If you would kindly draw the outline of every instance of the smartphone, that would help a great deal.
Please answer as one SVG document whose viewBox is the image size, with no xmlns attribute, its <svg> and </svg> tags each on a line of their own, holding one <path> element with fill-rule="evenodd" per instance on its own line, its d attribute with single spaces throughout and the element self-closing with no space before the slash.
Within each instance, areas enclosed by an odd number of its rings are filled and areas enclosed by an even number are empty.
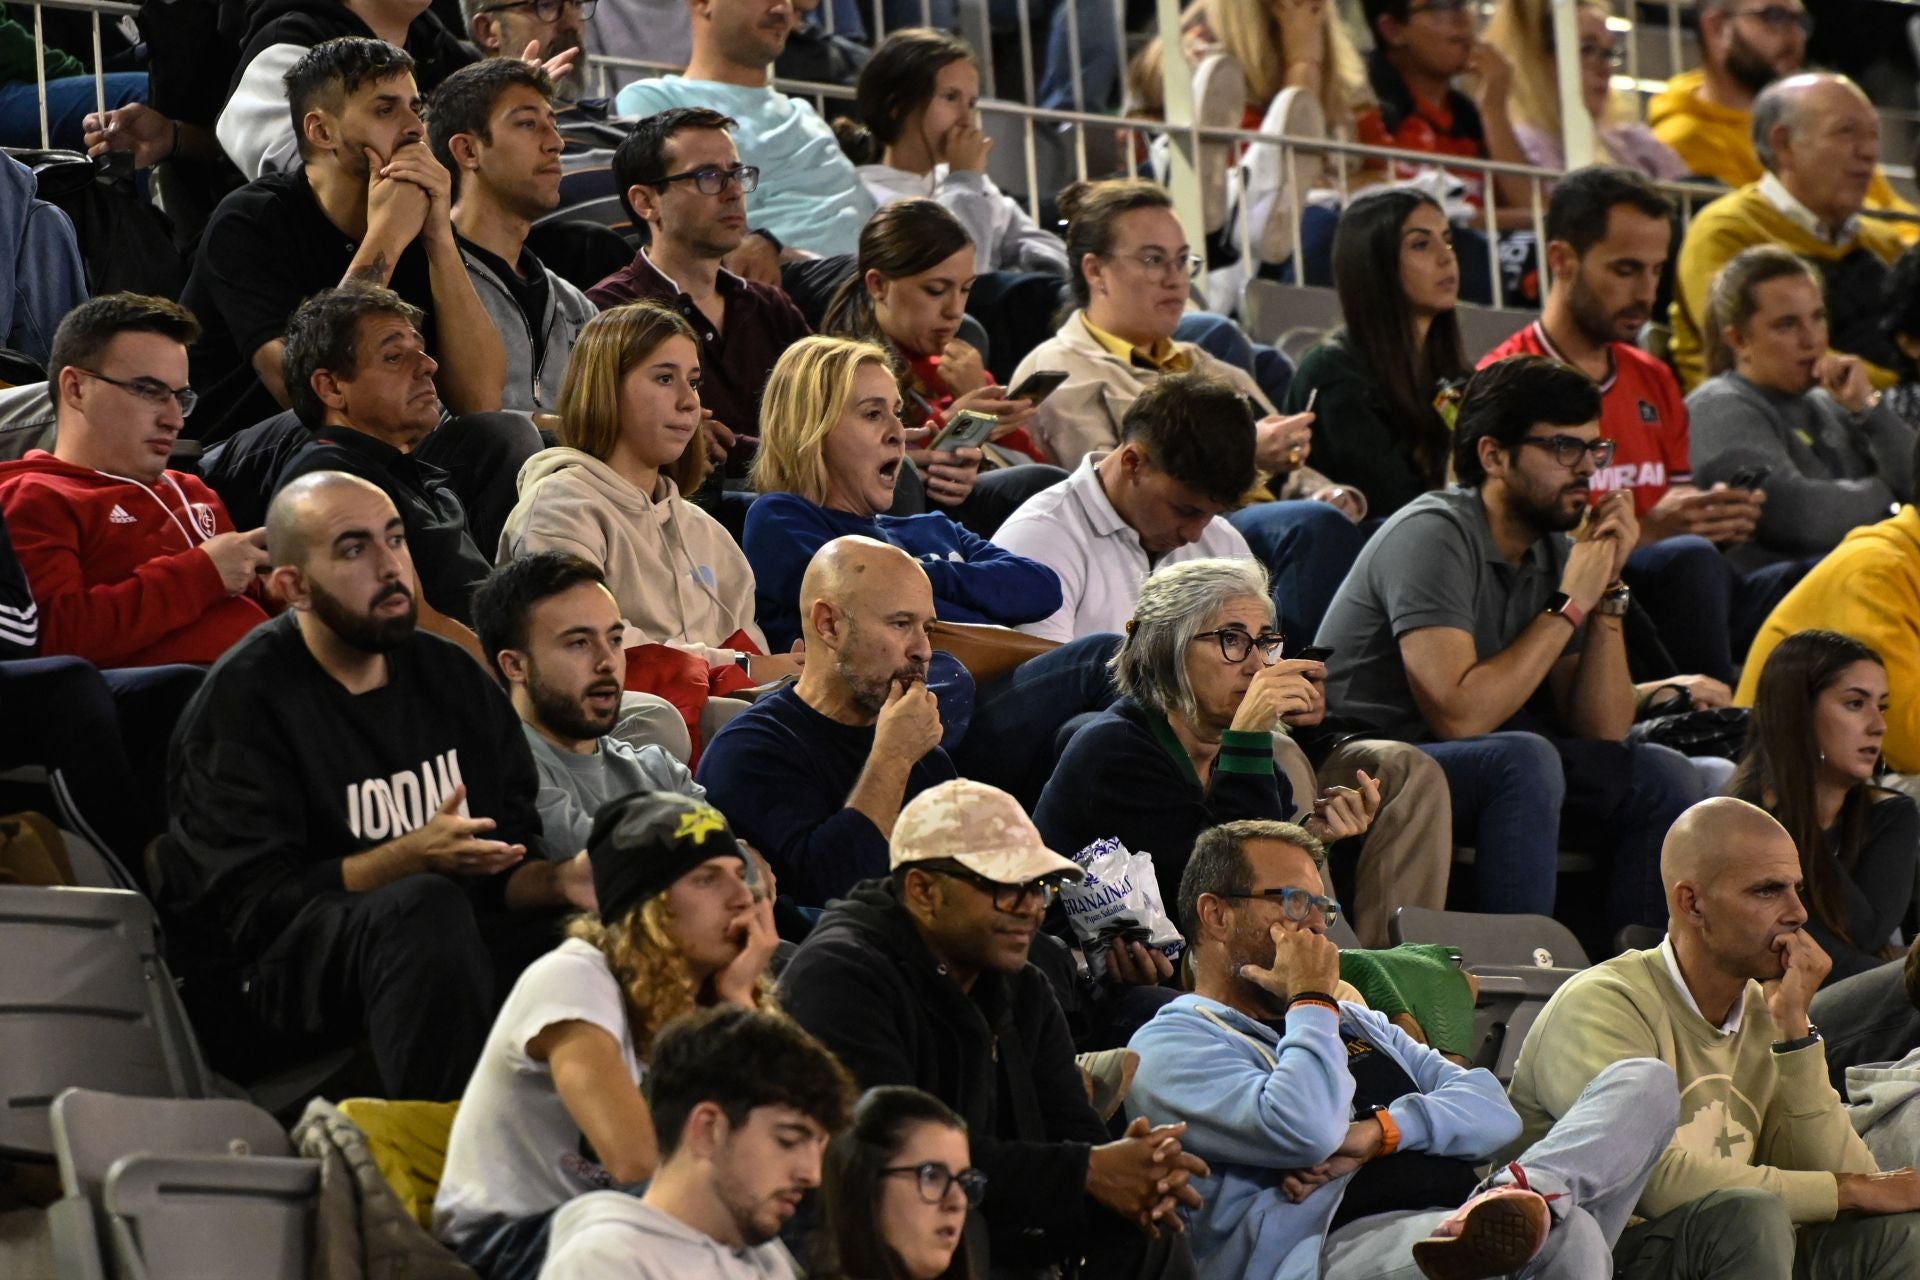
<svg viewBox="0 0 1920 1280">
<path fill-rule="evenodd" d="M 1729 488 L 1735 489 L 1752 490 L 1758 487 L 1770 473 L 1770 467 L 1757 465 L 1741 468 L 1727 481 Z"/>
<path fill-rule="evenodd" d="M 1037 406 L 1071 376 L 1065 371 L 1036 371 L 1006 395 L 1008 399 L 1025 400 Z"/>
<path fill-rule="evenodd" d="M 954 415 L 927 447 L 935 451 L 949 451 L 979 446 L 987 442 L 998 425 L 998 420 L 995 416 L 967 410 Z"/>
<path fill-rule="evenodd" d="M 1292 656 L 1297 660 L 1325 662 L 1336 652 L 1335 648 L 1322 646 L 1306 646 Z"/>
</svg>

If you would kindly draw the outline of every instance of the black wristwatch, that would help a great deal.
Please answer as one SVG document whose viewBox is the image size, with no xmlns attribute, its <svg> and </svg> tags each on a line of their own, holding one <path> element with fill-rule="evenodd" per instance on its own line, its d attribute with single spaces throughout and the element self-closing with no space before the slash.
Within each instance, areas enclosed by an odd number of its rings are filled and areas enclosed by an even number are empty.
<svg viewBox="0 0 1920 1280">
<path fill-rule="evenodd" d="M 1808 1032 L 1805 1036 L 1790 1040 L 1772 1042 L 1771 1051 L 1776 1054 L 1786 1054 L 1810 1047 L 1821 1042 L 1823 1038 L 1817 1026 L 1809 1022 Z"/>
</svg>

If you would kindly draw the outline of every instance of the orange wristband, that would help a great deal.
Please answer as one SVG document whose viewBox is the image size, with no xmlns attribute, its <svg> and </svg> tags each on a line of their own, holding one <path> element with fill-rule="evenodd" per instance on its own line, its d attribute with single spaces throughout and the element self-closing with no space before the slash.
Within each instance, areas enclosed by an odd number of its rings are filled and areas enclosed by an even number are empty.
<svg viewBox="0 0 1920 1280">
<path fill-rule="evenodd" d="M 1380 1125 L 1383 1136 L 1382 1146 L 1375 1158 L 1383 1157 L 1396 1152 L 1401 1140 L 1401 1131 L 1384 1107 L 1375 1111 L 1372 1116 Z"/>
</svg>

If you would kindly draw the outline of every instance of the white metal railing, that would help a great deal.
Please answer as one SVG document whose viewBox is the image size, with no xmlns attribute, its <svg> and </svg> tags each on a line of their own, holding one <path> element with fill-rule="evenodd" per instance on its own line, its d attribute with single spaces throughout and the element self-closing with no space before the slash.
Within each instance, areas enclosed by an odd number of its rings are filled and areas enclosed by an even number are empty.
<svg viewBox="0 0 1920 1280">
<path fill-rule="evenodd" d="M 103 114 L 106 109 L 104 82 L 105 73 L 101 31 L 101 16 L 130 17 L 138 14 L 138 5 L 108 0 L 31 0 L 41 149 L 48 149 L 51 145 L 47 100 L 45 58 L 46 44 L 43 25 L 43 8 L 89 12 L 97 110 Z"/>
</svg>

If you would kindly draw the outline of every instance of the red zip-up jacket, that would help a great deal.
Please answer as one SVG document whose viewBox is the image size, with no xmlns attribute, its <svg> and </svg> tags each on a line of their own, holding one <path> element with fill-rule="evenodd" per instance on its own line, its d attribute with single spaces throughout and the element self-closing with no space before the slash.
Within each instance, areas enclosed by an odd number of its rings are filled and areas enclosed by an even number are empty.
<svg viewBox="0 0 1920 1280">
<path fill-rule="evenodd" d="M 200 542 L 234 527 L 218 495 L 193 475 L 168 470 L 152 487 L 64 462 L 36 449 L 17 461 L 0 464 L 0 506 L 40 611 L 42 655 L 77 655 L 104 669 L 178 663 L 210 664 L 268 615 L 254 597 L 229 595 L 211 558 L 198 549 Z"/>
</svg>

